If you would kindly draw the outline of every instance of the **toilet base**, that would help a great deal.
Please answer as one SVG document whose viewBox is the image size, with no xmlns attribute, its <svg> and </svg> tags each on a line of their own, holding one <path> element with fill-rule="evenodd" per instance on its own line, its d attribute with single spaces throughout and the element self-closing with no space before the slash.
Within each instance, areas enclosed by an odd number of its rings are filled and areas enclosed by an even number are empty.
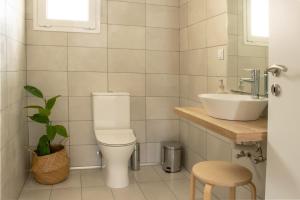
<svg viewBox="0 0 300 200">
<path fill-rule="evenodd" d="M 134 148 L 134 144 L 130 144 L 132 145 L 115 147 L 109 146 L 99 145 L 101 151 L 103 156 L 106 167 L 103 169 L 105 169 L 105 173 L 106 185 L 111 188 L 123 188 L 128 186 L 129 185 L 128 166 L 129 160 Z"/>
<path fill-rule="evenodd" d="M 111 166 L 107 165 L 105 169 L 106 173 L 106 185 L 111 188 L 124 188 L 128 186 L 129 185 L 128 166 L 129 165 L 119 166 L 121 165 L 115 166 Z"/>
</svg>

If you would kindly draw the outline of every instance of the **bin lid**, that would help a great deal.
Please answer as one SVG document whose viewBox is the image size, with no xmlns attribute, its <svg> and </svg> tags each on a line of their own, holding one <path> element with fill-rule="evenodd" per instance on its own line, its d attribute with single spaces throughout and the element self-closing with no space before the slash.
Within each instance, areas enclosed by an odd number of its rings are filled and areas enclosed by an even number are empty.
<svg viewBox="0 0 300 200">
<path fill-rule="evenodd" d="M 181 143 L 175 141 L 171 141 L 169 142 L 163 142 L 163 147 L 168 149 L 177 150 L 182 149 L 183 148 Z"/>
</svg>

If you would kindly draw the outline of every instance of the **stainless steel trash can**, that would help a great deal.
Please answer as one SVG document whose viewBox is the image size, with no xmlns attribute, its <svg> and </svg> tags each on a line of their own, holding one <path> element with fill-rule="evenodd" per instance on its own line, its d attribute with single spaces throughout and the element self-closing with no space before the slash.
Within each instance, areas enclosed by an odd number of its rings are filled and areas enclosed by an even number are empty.
<svg viewBox="0 0 300 200">
<path fill-rule="evenodd" d="M 135 171 L 141 170 L 140 169 L 140 147 L 139 143 L 136 143 L 134 149 L 134 150 L 131 156 L 131 169 Z"/>
<path fill-rule="evenodd" d="M 178 172 L 181 170 L 182 166 L 182 153 L 183 149 L 182 145 L 178 142 L 174 142 L 173 141 L 169 142 L 164 142 L 162 143 L 161 152 L 161 160 L 162 168 L 165 172 L 172 173 Z"/>
</svg>

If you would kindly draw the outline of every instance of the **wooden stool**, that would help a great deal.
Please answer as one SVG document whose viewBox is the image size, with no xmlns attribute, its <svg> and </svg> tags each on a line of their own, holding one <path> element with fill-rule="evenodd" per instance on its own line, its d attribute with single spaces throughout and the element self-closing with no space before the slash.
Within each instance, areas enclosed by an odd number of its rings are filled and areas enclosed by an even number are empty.
<svg viewBox="0 0 300 200">
<path fill-rule="evenodd" d="M 214 186 L 228 187 L 230 188 L 229 199 L 234 200 L 236 199 L 236 187 L 244 185 L 249 184 L 251 190 L 252 200 L 256 200 L 256 188 L 252 181 L 252 173 L 246 168 L 239 165 L 227 162 L 221 161 L 206 161 L 204 162 L 200 162 L 194 165 L 192 169 L 191 177 L 190 194 L 190 200 L 195 200 L 195 184 L 196 178 L 205 183 L 204 189 L 203 200 L 211 200 L 212 194 L 212 190 Z"/>
</svg>

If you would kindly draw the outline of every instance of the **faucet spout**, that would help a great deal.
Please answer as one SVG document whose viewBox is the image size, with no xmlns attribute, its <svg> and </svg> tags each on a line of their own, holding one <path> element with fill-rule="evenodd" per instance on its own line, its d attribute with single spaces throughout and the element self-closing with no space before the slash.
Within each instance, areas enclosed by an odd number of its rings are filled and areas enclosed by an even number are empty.
<svg viewBox="0 0 300 200">
<path fill-rule="evenodd" d="M 251 78 L 242 78 L 241 77 L 240 82 L 244 82 L 252 84 L 251 85 L 251 92 L 252 98 L 258 99 L 259 97 L 260 81 L 260 70 L 258 69 L 249 69 L 251 70 L 246 70 L 251 72 Z"/>
</svg>

